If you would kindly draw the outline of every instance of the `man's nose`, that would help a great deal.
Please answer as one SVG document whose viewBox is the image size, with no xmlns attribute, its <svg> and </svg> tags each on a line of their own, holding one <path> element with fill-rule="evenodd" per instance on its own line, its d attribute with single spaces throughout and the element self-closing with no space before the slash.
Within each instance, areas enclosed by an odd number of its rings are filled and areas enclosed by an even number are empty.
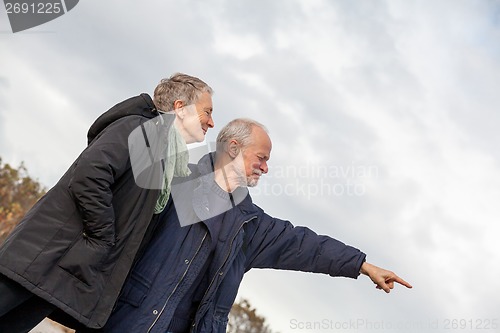
<svg viewBox="0 0 500 333">
<path fill-rule="evenodd" d="M 263 161 L 260 166 L 260 170 L 265 174 L 269 173 L 268 172 L 268 169 L 267 162 L 265 161 Z"/>
</svg>

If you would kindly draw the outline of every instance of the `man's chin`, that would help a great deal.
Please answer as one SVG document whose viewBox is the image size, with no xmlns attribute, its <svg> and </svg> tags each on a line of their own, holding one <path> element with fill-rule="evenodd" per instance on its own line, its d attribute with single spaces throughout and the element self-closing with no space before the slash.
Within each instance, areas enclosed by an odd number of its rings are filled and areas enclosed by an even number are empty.
<svg viewBox="0 0 500 333">
<path fill-rule="evenodd" d="M 257 186 L 259 179 L 260 178 L 250 178 L 248 179 L 247 180 L 247 187 L 253 187 Z"/>
</svg>

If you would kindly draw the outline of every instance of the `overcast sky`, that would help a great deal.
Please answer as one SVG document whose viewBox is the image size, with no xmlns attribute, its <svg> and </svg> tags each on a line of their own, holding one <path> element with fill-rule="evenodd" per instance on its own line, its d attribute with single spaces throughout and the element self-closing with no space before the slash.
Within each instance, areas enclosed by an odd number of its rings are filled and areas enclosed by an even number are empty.
<svg viewBox="0 0 500 333">
<path fill-rule="evenodd" d="M 254 201 L 272 215 L 335 237 L 366 252 L 369 262 L 393 270 L 415 286 L 411 291 L 398 287 L 388 295 L 378 290 L 365 275 L 355 280 L 306 273 L 257 270 L 247 273 L 238 296 L 248 298 L 274 329 L 283 332 L 399 332 L 448 331 L 454 320 L 462 320 L 466 331 L 493 332 L 493 319 L 500 325 L 500 248 L 498 219 L 500 215 L 500 113 L 500 0 L 385 1 L 281 0 L 270 1 L 174 1 L 86 0 L 58 19 L 24 32 L 12 34 L 5 10 L 0 11 L 0 158 L 16 167 L 23 160 L 31 175 L 51 188 L 86 145 L 86 133 L 93 120 L 116 103 L 142 92 L 152 93 L 159 80 L 179 71 L 200 77 L 214 87 L 214 126 L 207 138 L 212 142 L 223 125 L 235 117 L 251 117 L 267 125 L 273 142 L 269 173 L 252 192 Z M 322 327 L 306 328 L 318 321 Z M 388 329 L 403 324 L 407 329 Z"/>
</svg>

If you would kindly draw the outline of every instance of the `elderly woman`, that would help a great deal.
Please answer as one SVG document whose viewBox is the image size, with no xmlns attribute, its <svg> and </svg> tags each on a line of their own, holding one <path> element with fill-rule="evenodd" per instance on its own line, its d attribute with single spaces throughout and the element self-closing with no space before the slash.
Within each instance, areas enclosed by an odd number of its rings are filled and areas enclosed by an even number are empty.
<svg viewBox="0 0 500 333">
<path fill-rule="evenodd" d="M 27 332 L 47 316 L 71 318 L 88 327 L 99 328 L 105 324 L 142 243 L 146 243 L 148 232 L 169 199 L 170 183 L 173 176 L 189 174 L 186 144 L 203 141 L 208 128 L 212 128 L 212 89 L 198 78 L 183 74 L 174 74 L 168 79 L 163 79 L 155 89 L 154 100 L 147 94 L 142 94 L 117 104 L 98 118 L 88 131 L 88 145 L 59 181 L 25 216 L 0 248 L 0 332 Z"/>
</svg>

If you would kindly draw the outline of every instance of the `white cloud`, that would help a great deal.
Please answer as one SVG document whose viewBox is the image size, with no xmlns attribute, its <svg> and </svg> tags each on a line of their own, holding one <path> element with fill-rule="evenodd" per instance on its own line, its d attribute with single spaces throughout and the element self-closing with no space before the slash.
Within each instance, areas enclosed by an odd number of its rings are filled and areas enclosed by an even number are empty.
<svg viewBox="0 0 500 333">
<path fill-rule="evenodd" d="M 415 285 L 414 291 L 398 289 L 388 297 L 373 289 L 367 278 L 351 281 L 287 272 L 250 272 L 241 290 L 278 331 L 289 332 L 291 318 L 348 320 L 362 316 L 369 318 L 393 318 L 388 314 L 424 320 L 460 316 L 476 319 L 487 318 L 500 304 L 491 295 L 498 294 L 499 254 L 497 217 L 500 192 L 498 140 L 500 68 L 498 4 L 490 1 L 441 1 L 430 4 L 424 1 L 306 1 L 245 2 L 217 1 L 202 4 L 165 2 L 132 3 L 116 1 L 97 5 L 83 1 L 68 14 L 50 24 L 51 33 L 0 34 L 2 82 L 0 156 L 7 162 L 26 160 L 30 172 L 48 183 L 56 181 L 85 143 L 86 130 L 98 115 L 121 100 L 144 91 L 151 92 L 158 79 L 178 70 L 199 76 L 213 86 L 216 128 L 209 135 L 213 137 L 227 120 L 243 116 L 256 118 L 269 128 L 273 141 L 271 167 L 316 168 L 324 167 L 375 166 L 379 173 L 368 178 L 332 177 L 325 180 L 332 184 L 344 184 L 351 179 L 363 185 L 366 192 L 359 196 L 302 193 L 253 196 L 269 213 L 332 235 L 366 251 L 371 262 L 393 269 Z M 298 179 L 271 175 L 260 184 L 282 189 Z M 319 177 L 299 177 L 298 181 L 315 187 L 322 182 Z M 108 15 L 121 7 L 120 15 Z"/>
<path fill-rule="evenodd" d="M 234 34 L 229 27 L 223 25 L 214 27 L 215 39 L 214 47 L 216 52 L 224 56 L 225 55 L 232 56 L 239 60 L 245 60 L 254 56 L 264 54 L 264 48 L 259 39 L 256 35 L 248 34 L 244 35 Z"/>
</svg>

